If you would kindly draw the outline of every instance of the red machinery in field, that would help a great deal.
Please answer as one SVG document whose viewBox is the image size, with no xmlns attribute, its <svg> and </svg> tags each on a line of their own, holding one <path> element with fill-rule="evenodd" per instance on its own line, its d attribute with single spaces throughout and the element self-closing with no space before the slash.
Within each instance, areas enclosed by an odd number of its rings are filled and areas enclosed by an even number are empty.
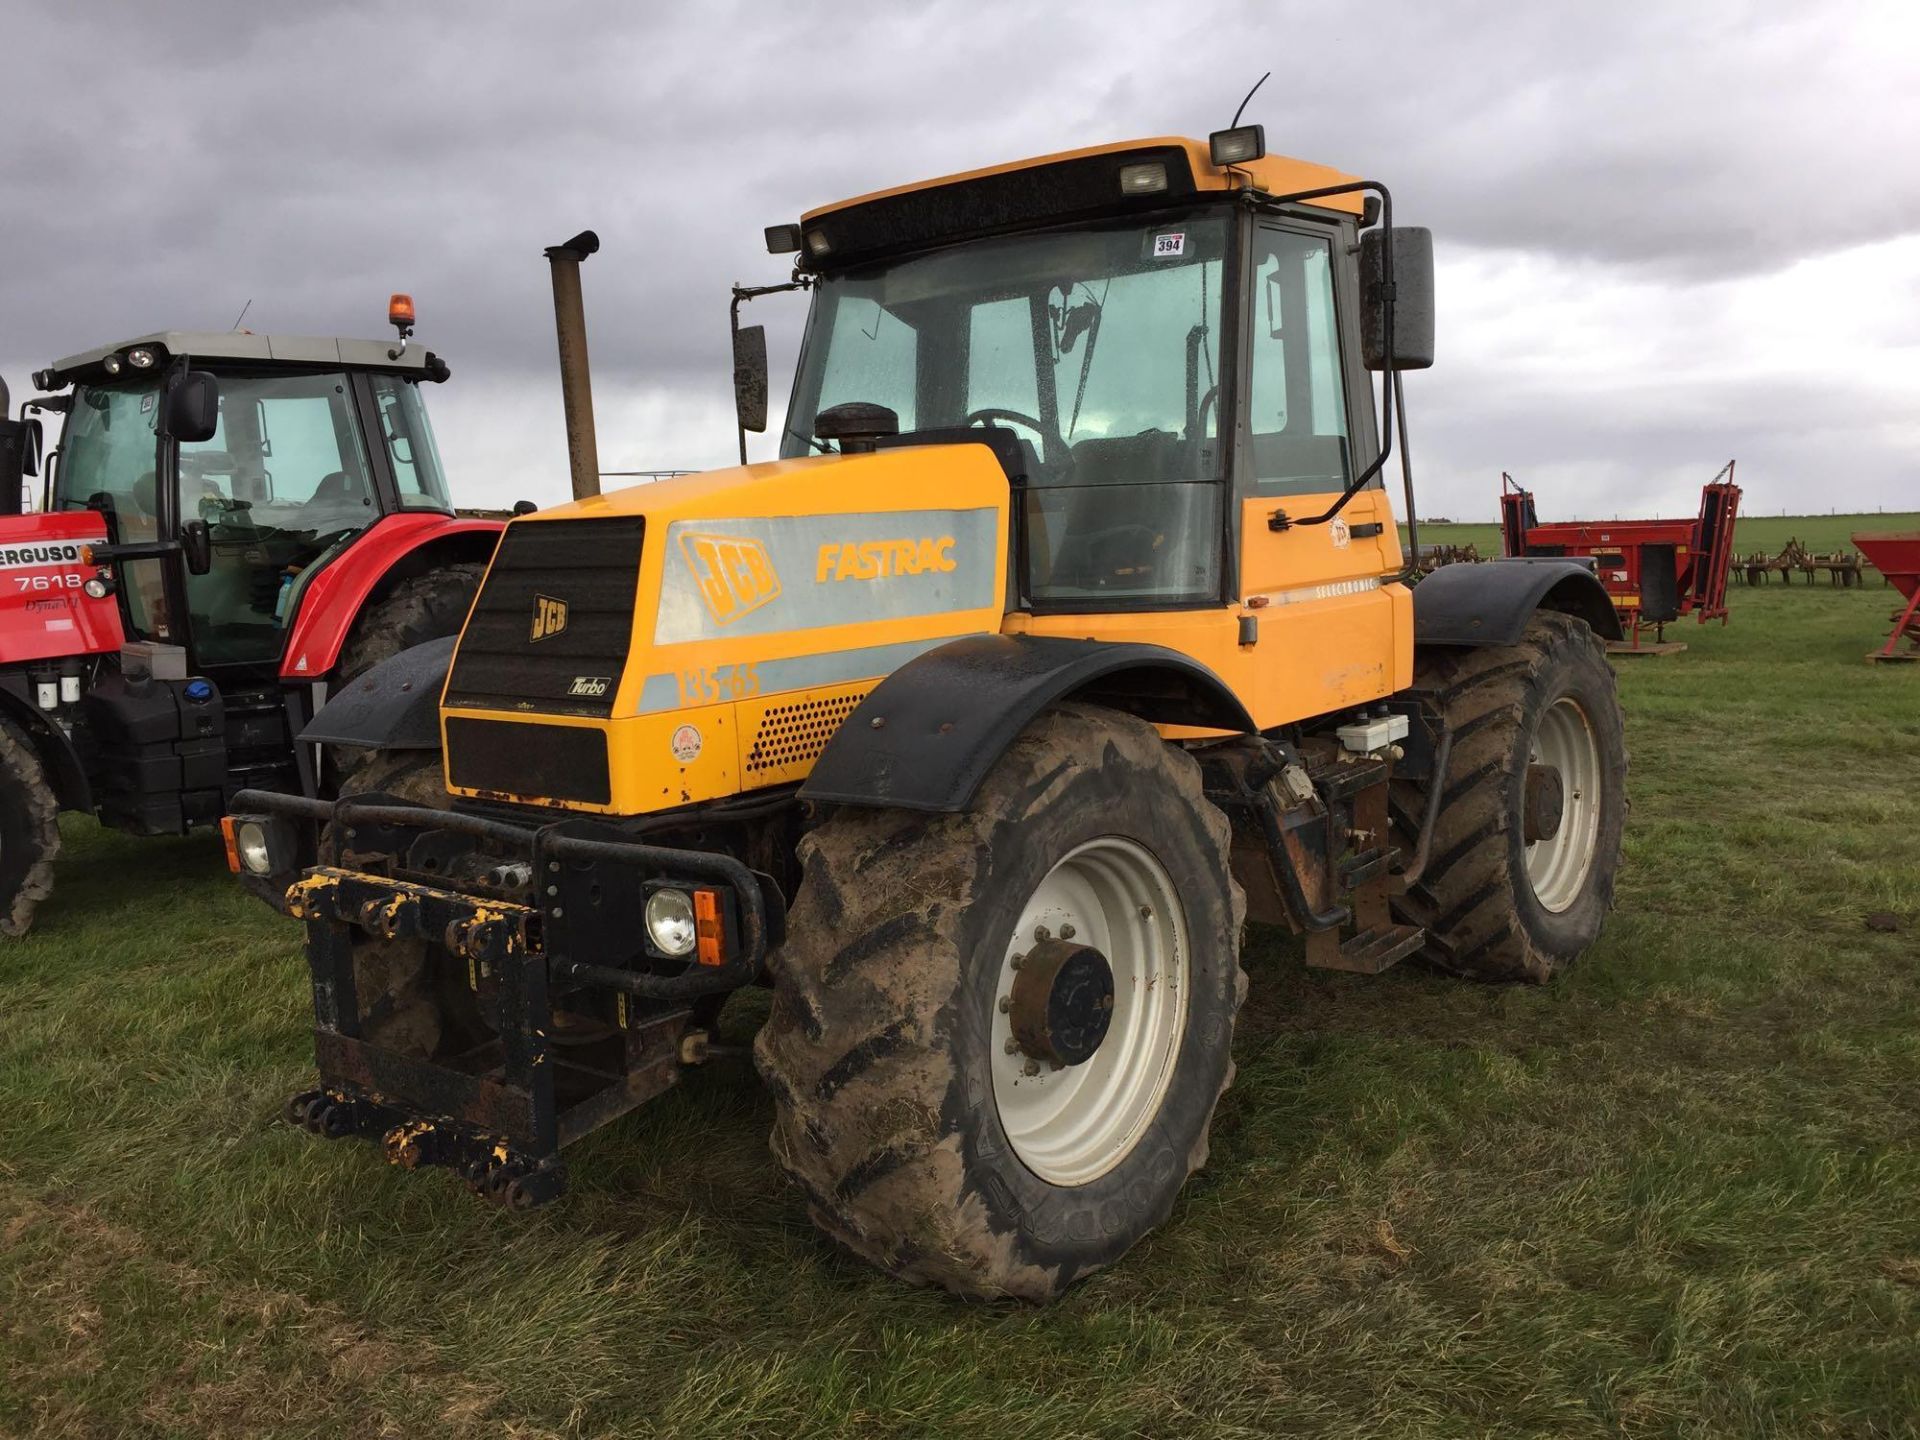
<svg viewBox="0 0 1920 1440">
<path fill-rule="evenodd" d="M 1920 661 L 1920 531 L 1883 533 L 1854 533 L 1852 542 L 1905 598 L 1905 606 L 1895 613 L 1893 627 L 1884 645 L 1867 656 L 1868 661 Z M 1910 643 L 1910 649 L 1900 650 L 1898 646 L 1903 637 Z"/>
<path fill-rule="evenodd" d="M 1701 623 L 1714 618 L 1727 621 L 1726 593 L 1740 488 L 1733 483 L 1734 461 L 1730 461 L 1703 489 L 1699 514 L 1695 519 L 1538 522 L 1532 493 L 1502 473 L 1501 522 L 1505 554 L 1509 556 L 1557 556 L 1590 557 L 1631 638 L 1624 650 L 1679 649 L 1662 643 L 1664 624 L 1692 612 Z M 1642 647 L 1639 634 L 1644 625 L 1656 628 L 1655 646 Z"/>
</svg>

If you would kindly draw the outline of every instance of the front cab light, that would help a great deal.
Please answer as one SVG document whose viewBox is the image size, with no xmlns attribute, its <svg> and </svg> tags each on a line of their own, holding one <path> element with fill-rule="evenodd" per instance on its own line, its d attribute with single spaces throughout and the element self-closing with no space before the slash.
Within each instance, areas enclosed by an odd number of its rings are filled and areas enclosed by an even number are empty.
<svg viewBox="0 0 1920 1440">
<path fill-rule="evenodd" d="M 1264 127 L 1260 125 L 1250 125 L 1214 132 L 1209 136 L 1210 158 L 1216 167 L 1244 165 L 1263 158 L 1265 154 Z"/>
<path fill-rule="evenodd" d="M 1118 173 L 1121 194 L 1129 196 L 1163 193 L 1168 185 L 1166 166 L 1161 162 L 1146 162 L 1122 166 Z"/>
</svg>

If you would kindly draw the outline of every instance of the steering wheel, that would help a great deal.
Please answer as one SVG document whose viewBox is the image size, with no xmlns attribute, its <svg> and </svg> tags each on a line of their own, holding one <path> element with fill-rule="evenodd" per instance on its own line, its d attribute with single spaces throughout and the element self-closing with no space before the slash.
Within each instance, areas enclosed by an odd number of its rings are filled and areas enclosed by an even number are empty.
<svg viewBox="0 0 1920 1440">
<path fill-rule="evenodd" d="M 998 420 L 1011 421 L 1028 427 L 1044 439 L 1045 432 L 1042 424 L 1038 419 L 1018 411 L 1002 407 L 984 407 L 969 413 L 966 417 L 967 426 L 982 425 Z"/>
</svg>

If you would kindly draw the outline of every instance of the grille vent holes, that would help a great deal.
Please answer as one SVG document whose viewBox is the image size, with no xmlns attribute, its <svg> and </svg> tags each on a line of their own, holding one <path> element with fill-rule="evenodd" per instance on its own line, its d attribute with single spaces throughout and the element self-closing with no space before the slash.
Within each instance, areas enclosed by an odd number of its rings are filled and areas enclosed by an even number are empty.
<svg viewBox="0 0 1920 1440">
<path fill-rule="evenodd" d="M 764 712 L 745 766 L 749 772 L 780 769 L 817 759 L 831 735 L 864 699 L 866 692 L 768 707 Z"/>
</svg>

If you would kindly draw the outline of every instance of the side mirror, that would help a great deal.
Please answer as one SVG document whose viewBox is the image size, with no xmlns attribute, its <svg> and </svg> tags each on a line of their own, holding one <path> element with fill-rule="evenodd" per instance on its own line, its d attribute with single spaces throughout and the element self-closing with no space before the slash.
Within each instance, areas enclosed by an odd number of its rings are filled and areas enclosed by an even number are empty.
<svg viewBox="0 0 1920 1440">
<path fill-rule="evenodd" d="M 1396 227 L 1391 231 L 1393 290 L 1393 356 L 1386 355 L 1384 278 L 1387 232 L 1372 229 L 1362 235 L 1360 256 L 1361 308 L 1361 335 L 1364 364 L 1371 370 L 1430 368 L 1434 359 L 1434 281 L 1431 231 L 1424 227 Z"/>
<path fill-rule="evenodd" d="M 212 543 L 208 522 L 201 519 L 183 521 L 180 527 L 179 538 L 185 566 L 192 575 L 204 575 L 210 571 L 212 563 Z"/>
<path fill-rule="evenodd" d="M 8 420 L 0 411 L 0 515 L 20 514 L 24 507 L 24 474 L 33 473 L 30 467 L 30 446 L 28 425 L 35 422 L 20 422 Z"/>
<path fill-rule="evenodd" d="M 735 401 L 739 427 L 744 430 L 763 432 L 767 429 L 769 377 L 765 327 L 756 325 L 735 330 L 733 337 Z"/>
<path fill-rule="evenodd" d="M 172 382 L 167 392 L 165 416 L 168 435 L 181 443 L 200 443 L 211 440 L 219 427 L 218 381 L 211 373 L 200 371 L 190 371 Z"/>
<path fill-rule="evenodd" d="M 42 421 L 37 418 L 28 418 L 19 423 L 23 425 L 21 456 L 21 469 L 24 476 L 38 476 L 44 451 L 44 429 Z"/>
</svg>

